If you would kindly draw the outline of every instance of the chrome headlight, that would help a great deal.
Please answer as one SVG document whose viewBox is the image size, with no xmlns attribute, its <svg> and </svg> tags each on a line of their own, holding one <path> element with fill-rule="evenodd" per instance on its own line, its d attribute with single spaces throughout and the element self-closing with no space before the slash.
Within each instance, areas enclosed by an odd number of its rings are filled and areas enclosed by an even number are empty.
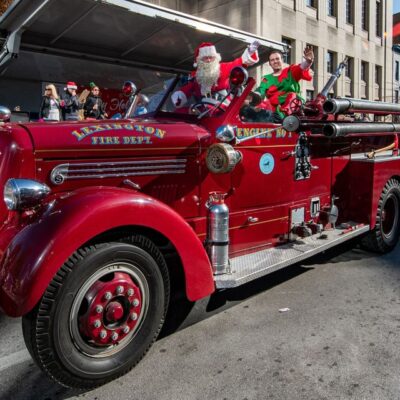
<svg viewBox="0 0 400 400">
<path fill-rule="evenodd" d="M 7 181 L 4 188 L 4 200 L 8 209 L 11 210 L 22 210 L 31 208 L 37 206 L 40 201 L 50 193 L 50 188 L 46 185 L 36 181 L 28 179 L 16 179 L 12 178 Z"/>
</svg>

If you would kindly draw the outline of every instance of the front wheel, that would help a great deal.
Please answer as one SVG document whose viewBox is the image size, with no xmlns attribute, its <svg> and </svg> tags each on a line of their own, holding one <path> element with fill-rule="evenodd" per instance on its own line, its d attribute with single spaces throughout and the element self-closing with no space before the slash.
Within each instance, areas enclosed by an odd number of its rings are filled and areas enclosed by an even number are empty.
<svg viewBox="0 0 400 400">
<path fill-rule="evenodd" d="M 164 321 L 169 298 L 169 281 L 167 267 L 161 254 L 151 241 L 141 236 L 135 236 L 132 240 L 132 244 L 122 243 L 106 243 L 85 248 L 75 252 L 56 274 L 36 308 L 29 314 L 23 318 L 23 332 L 27 346 L 38 365 L 53 379 L 65 386 L 88 389 L 101 385 L 126 373 L 140 361 L 157 337 Z"/>
<path fill-rule="evenodd" d="M 386 253 L 394 249 L 398 242 L 400 230 L 400 183 L 394 179 L 389 179 L 382 191 L 379 201 L 377 210 L 376 223 L 374 228 L 362 241 L 362 245 L 365 249 L 380 253 Z"/>
</svg>

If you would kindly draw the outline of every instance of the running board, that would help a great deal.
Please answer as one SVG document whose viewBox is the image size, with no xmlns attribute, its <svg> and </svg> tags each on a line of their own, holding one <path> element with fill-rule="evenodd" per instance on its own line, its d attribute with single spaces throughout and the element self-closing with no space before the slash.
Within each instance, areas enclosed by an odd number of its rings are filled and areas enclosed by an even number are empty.
<svg viewBox="0 0 400 400">
<path fill-rule="evenodd" d="M 241 256 L 231 259 L 231 273 L 214 276 L 217 289 L 236 287 L 285 267 L 306 259 L 321 252 L 362 234 L 369 231 L 370 227 L 367 224 L 360 227 L 355 226 L 349 229 L 335 229 L 327 231 L 308 237 L 299 239 L 280 246 Z"/>
</svg>

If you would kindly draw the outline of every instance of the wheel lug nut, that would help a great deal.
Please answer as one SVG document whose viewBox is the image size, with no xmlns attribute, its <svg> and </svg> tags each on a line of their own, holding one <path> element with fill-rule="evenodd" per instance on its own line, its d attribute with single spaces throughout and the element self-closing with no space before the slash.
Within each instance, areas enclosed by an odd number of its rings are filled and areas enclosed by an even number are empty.
<svg viewBox="0 0 400 400">
<path fill-rule="evenodd" d="M 133 305 L 131 306 L 137 307 L 140 303 L 138 299 L 134 299 L 131 304 Z"/>
<path fill-rule="evenodd" d="M 125 326 L 123 329 L 123 333 L 127 334 L 129 331 L 130 330 L 128 326 Z"/>
<path fill-rule="evenodd" d="M 128 288 L 127 294 L 128 296 L 132 296 L 134 293 L 134 291 L 131 287 L 129 290 Z"/>
<path fill-rule="evenodd" d="M 112 341 L 116 341 L 118 338 L 118 333 L 114 332 L 111 337 Z"/>
<path fill-rule="evenodd" d="M 103 312 L 103 307 L 100 305 L 96 306 L 96 310 L 95 308 L 96 313 L 97 313 L 99 314 Z"/>
<path fill-rule="evenodd" d="M 130 319 L 134 321 L 137 320 L 138 316 L 136 313 L 132 313 L 130 316 Z"/>
<path fill-rule="evenodd" d="M 100 331 L 99 335 L 101 339 L 105 339 L 107 336 L 107 332 L 105 330 L 101 330 L 103 331 Z"/>
<path fill-rule="evenodd" d="M 104 298 L 107 300 L 110 300 L 112 297 L 112 293 L 108 291 L 104 294 Z"/>
<path fill-rule="evenodd" d="M 95 320 L 93 324 L 95 328 L 99 328 L 101 325 L 101 321 L 99 320 Z"/>
<path fill-rule="evenodd" d="M 120 285 L 118 287 L 117 285 L 116 292 L 118 294 L 122 294 L 124 290 L 124 287 Z"/>
</svg>

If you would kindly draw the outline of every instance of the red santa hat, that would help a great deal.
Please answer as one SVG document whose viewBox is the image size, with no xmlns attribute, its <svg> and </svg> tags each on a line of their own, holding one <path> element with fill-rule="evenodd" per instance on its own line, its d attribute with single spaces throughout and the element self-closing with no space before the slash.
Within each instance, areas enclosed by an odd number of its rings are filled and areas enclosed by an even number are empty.
<svg viewBox="0 0 400 400">
<path fill-rule="evenodd" d="M 204 57 L 218 57 L 219 55 L 216 50 L 215 46 L 212 43 L 208 42 L 203 42 L 196 48 L 195 53 L 195 58 L 194 67 L 197 67 L 197 63 L 198 59 L 200 59 Z"/>
<path fill-rule="evenodd" d="M 72 81 L 68 81 L 66 85 L 67 89 L 77 90 L 77 86 L 75 82 Z"/>
</svg>

